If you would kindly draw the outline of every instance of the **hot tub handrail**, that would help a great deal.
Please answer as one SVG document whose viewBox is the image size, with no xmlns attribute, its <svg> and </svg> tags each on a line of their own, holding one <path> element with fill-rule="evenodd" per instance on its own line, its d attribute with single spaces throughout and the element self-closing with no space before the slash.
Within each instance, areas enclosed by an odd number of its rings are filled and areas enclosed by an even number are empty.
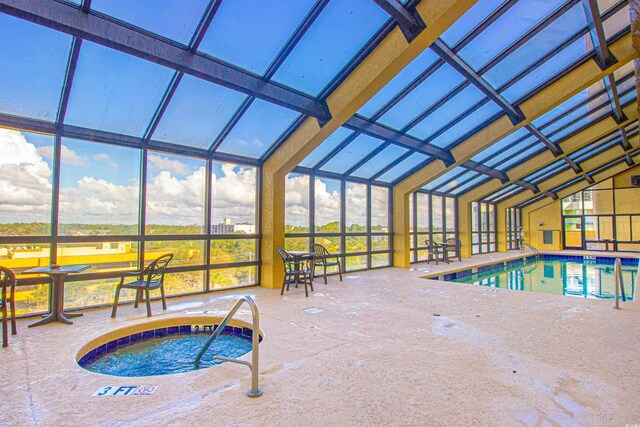
<svg viewBox="0 0 640 427">
<path fill-rule="evenodd" d="M 252 376 L 252 383 L 251 390 L 246 393 L 250 397 L 259 397 L 262 393 L 258 386 L 259 356 L 259 338 L 260 334 L 259 323 L 259 312 L 256 304 L 251 296 L 246 295 L 239 298 L 207 341 L 195 359 L 195 366 L 197 370 L 200 365 L 200 361 L 202 357 L 214 341 L 224 330 L 226 325 L 236 313 L 242 304 L 246 302 L 250 307 L 252 314 L 252 363 L 244 361 L 218 356 L 213 357 L 215 359 L 242 364 L 250 368 Z"/>
</svg>

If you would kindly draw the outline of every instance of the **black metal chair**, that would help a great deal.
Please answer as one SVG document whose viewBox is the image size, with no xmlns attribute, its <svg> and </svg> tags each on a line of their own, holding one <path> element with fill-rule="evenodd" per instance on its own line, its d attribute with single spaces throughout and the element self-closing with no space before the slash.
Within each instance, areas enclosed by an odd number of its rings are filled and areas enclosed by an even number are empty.
<svg viewBox="0 0 640 427">
<path fill-rule="evenodd" d="M 339 255 L 331 254 L 323 245 L 319 244 L 314 244 L 312 247 L 312 251 L 315 255 L 314 256 L 313 275 L 315 278 L 315 268 L 318 266 L 322 266 L 324 279 L 325 284 L 327 284 L 327 267 L 337 266 L 338 271 L 341 282 L 342 280 L 342 268 Z M 330 261 L 331 259 L 335 259 L 335 261 Z"/>
<path fill-rule="evenodd" d="M 453 258 L 458 258 L 460 262 L 462 261 L 461 256 L 461 245 L 462 247 L 461 241 L 453 238 L 450 238 L 445 241 L 447 245 L 445 249 L 447 253 L 447 259 L 451 259 L 451 258 L 450 254 L 453 253 Z"/>
<path fill-rule="evenodd" d="M 437 266 L 439 260 L 447 261 L 444 257 L 444 252 L 442 246 L 436 242 L 432 240 L 425 240 L 426 248 L 428 256 L 427 259 L 427 264 L 432 261 L 436 261 L 435 262 Z"/>
<path fill-rule="evenodd" d="M 0 266 L 0 286 L 1 290 L 0 303 L 0 309 L 2 312 L 2 330 L 3 340 L 2 347 L 8 347 L 8 327 L 7 322 L 9 318 L 11 321 L 12 336 L 16 334 L 16 321 L 15 316 L 16 312 L 15 305 L 15 293 L 16 279 L 13 271 L 5 267 Z"/>
<path fill-rule="evenodd" d="M 312 261 L 311 257 L 305 259 L 294 256 L 282 248 L 277 248 L 278 252 L 284 264 L 284 268 L 285 272 L 281 291 L 281 295 L 283 295 L 286 285 L 287 292 L 291 284 L 295 284 L 296 289 L 299 284 L 303 283 L 305 288 L 305 295 L 309 297 L 307 285 L 314 291 L 312 283 L 312 268 L 310 264 Z"/>
<path fill-rule="evenodd" d="M 164 278 L 166 269 L 168 264 L 174 256 L 173 254 L 167 254 L 158 258 L 152 262 L 145 268 L 138 271 L 122 272 L 120 282 L 116 288 L 111 317 L 116 317 L 116 313 L 121 289 L 136 289 L 136 294 L 135 299 L 134 308 L 138 308 L 138 304 L 142 299 L 142 293 L 145 293 L 146 300 L 147 316 L 151 318 L 150 294 L 150 290 L 160 289 L 163 309 L 167 310 L 164 287 Z M 125 283 L 125 278 L 136 277 L 137 280 Z"/>
</svg>

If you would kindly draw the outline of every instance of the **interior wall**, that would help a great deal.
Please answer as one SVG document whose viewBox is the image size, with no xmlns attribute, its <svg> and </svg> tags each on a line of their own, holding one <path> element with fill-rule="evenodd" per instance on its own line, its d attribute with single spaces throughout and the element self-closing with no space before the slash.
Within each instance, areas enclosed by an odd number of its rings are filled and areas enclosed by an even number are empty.
<svg viewBox="0 0 640 427">
<path fill-rule="evenodd" d="M 562 231 L 562 200 L 557 200 L 552 203 L 529 213 L 523 212 L 523 222 L 525 226 L 525 240 L 538 249 L 547 250 L 563 250 Z M 613 187 L 615 190 L 615 210 L 616 214 L 637 213 L 640 209 L 640 188 L 630 188 L 631 175 L 640 175 L 640 164 L 613 177 Z M 553 233 L 553 244 L 543 244 L 543 230 L 551 230 Z M 588 188 L 600 188 L 604 186 L 597 184 Z M 598 197 L 598 192 L 594 192 L 594 196 Z M 612 181 L 608 180 L 605 182 L 609 183 Z M 599 203 L 600 206 L 606 203 Z M 610 184 L 606 187 L 611 188 Z"/>
<path fill-rule="evenodd" d="M 556 200 L 551 204 L 529 213 L 529 229 L 525 231 L 525 240 L 532 244 L 535 248 L 543 250 L 561 250 L 563 245 L 562 238 L 562 224 L 561 209 L 562 205 L 560 200 Z M 553 244 L 544 244 L 543 237 L 543 231 L 552 231 L 553 237 Z"/>
</svg>

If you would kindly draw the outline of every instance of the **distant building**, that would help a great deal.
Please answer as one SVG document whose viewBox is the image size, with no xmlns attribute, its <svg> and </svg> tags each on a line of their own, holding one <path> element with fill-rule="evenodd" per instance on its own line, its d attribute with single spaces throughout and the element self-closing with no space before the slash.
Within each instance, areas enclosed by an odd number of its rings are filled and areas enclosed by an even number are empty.
<svg viewBox="0 0 640 427">
<path fill-rule="evenodd" d="M 240 233 L 245 234 L 255 234 L 255 225 L 253 224 L 245 223 L 233 224 L 230 218 L 225 218 L 222 223 L 211 225 L 211 234 L 236 234 Z"/>
</svg>

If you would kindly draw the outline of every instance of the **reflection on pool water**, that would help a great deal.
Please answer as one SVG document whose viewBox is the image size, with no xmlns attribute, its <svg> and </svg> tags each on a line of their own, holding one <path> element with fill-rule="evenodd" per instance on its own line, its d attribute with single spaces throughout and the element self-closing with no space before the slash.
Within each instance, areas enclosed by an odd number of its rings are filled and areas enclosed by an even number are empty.
<svg viewBox="0 0 640 427">
<path fill-rule="evenodd" d="M 557 294 L 587 298 L 613 299 L 615 290 L 614 267 L 614 259 L 607 260 L 602 258 L 592 259 L 582 259 L 582 257 L 574 257 L 563 259 L 553 259 L 545 258 L 543 254 L 537 262 L 534 258 L 530 258 L 525 262 L 505 267 L 501 266 L 481 273 L 467 275 L 463 277 L 449 278 L 444 279 L 451 281 L 474 284 L 490 287 Z M 624 260 L 622 268 L 623 281 L 627 300 L 632 300 L 639 265 L 637 260 Z"/>
</svg>

